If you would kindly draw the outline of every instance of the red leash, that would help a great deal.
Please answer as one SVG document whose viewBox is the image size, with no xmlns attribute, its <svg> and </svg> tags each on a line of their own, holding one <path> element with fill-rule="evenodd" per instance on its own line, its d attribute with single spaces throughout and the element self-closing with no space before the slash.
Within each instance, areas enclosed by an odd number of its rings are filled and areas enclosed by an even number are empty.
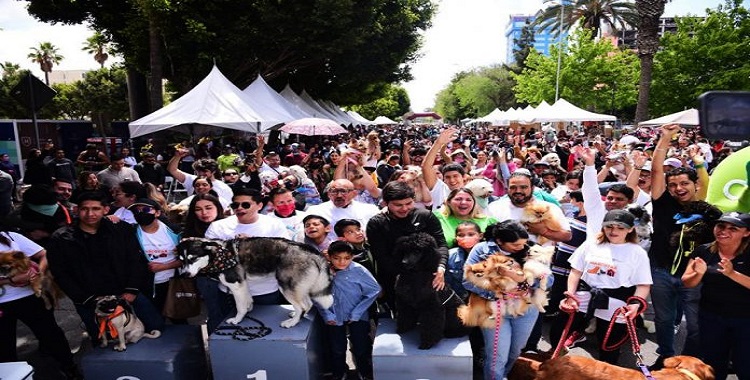
<svg viewBox="0 0 750 380">
<path fill-rule="evenodd" d="M 640 355 L 640 345 L 638 341 L 634 319 L 625 317 L 627 331 L 628 335 L 624 336 L 620 341 L 610 346 L 607 345 L 612 330 L 618 316 L 627 313 L 627 308 L 623 306 L 615 310 L 608 327 L 601 345 L 601 349 L 605 351 L 614 351 L 624 344 L 627 339 L 630 339 L 633 352 L 638 358 Z M 645 299 L 636 296 L 628 297 L 627 304 L 638 304 L 639 306 L 637 314 L 641 314 L 647 309 L 647 303 Z"/>
<path fill-rule="evenodd" d="M 574 293 L 573 294 L 565 292 L 566 297 L 571 299 L 576 302 L 576 307 L 572 308 L 562 306 L 562 301 L 559 309 L 562 311 L 568 313 L 568 318 L 565 326 L 559 341 L 550 359 L 554 359 L 557 357 L 564 346 L 564 343 L 568 337 L 575 315 L 579 301 L 578 300 Z"/>
</svg>

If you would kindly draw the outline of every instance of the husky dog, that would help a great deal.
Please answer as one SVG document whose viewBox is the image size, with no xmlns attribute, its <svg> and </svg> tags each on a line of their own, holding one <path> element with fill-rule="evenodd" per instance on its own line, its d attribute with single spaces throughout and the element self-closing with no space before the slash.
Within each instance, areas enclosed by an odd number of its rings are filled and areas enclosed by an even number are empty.
<svg viewBox="0 0 750 380">
<path fill-rule="evenodd" d="M 275 273 L 282 294 L 292 304 L 294 311 L 290 314 L 290 318 L 281 322 L 281 326 L 287 328 L 295 326 L 303 315 L 312 308 L 314 301 L 324 308 L 329 308 L 333 302 L 331 291 L 331 280 L 326 260 L 310 248 L 303 244 L 280 238 L 254 238 L 238 238 L 225 241 L 200 238 L 187 238 L 182 240 L 178 247 L 178 252 L 187 273 L 191 276 L 201 273 L 218 275 L 219 281 L 230 289 L 235 299 L 237 314 L 232 318 L 226 319 L 229 324 L 238 324 L 253 307 L 253 301 L 246 284 L 246 276 Z"/>
<path fill-rule="evenodd" d="M 113 295 L 98 297 L 96 300 L 95 313 L 97 321 L 100 325 L 100 334 L 101 342 L 100 347 L 105 348 L 108 344 L 108 331 L 113 339 L 117 339 L 118 343 L 115 345 L 114 350 L 119 351 L 126 351 L 126 343 L 137 343 L 141 338 L 145 337 L 154 339 L 160 337 L 162 333 L 156 329 L 147 334 L 143 324 L 132 311 L 131 306 L 121 299 Z"/>
</svg>

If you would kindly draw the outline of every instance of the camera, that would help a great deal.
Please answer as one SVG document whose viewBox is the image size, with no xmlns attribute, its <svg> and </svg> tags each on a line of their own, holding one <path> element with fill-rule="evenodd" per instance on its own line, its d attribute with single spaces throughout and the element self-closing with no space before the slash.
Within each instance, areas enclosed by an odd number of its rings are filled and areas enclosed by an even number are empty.
<svg viewBox="0 0 750 380">
<path fill-rule="evenodd" d="M 711 91 L 703 94 L 698 98 L 700 103 L 699 117 L 703 135 L 710 139 L 719 139 L 740 141 L 747 140 L 750 133 L 747 126 L 750 125 L 750 92 L 744 91 Z"/>
</svg>

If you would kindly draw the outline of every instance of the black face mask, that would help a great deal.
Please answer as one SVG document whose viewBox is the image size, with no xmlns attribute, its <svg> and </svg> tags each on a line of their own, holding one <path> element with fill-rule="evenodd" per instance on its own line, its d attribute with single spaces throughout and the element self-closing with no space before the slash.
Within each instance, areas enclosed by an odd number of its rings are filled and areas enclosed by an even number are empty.
<svg viewBox="0 0 750 380">
<path fill-rule="evenodd" d="M 149 224 L 153 223 L 156 218 L 157 217 L 153 214 L 149 213 L 134 213 L 134 218 L 137 223 L 142 226 L 151 225 Z"/>
</svg>

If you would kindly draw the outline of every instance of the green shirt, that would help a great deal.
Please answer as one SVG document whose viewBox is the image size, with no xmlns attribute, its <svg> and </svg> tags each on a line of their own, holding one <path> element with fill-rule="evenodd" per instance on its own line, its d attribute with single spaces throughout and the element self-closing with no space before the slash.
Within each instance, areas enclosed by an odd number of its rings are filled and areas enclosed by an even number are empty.
<svg viewBox="0 0 750 380">
<path fill-rule="evenodd" d="M 440 211 L 434 211 L 434 213 L 440 222 L 446 241 L 448 248 L 456 247 L 456 227 L 462 222 L 467 221 L 471 221 L 479 225 L 481 232 L 484 232 L 488 226 L 499 222 L 493 217 L 486 216 L 482 218 L 475 218 L 466 220 L 460 219 L 452 215 L 447 217 Z"/>
</svg>

